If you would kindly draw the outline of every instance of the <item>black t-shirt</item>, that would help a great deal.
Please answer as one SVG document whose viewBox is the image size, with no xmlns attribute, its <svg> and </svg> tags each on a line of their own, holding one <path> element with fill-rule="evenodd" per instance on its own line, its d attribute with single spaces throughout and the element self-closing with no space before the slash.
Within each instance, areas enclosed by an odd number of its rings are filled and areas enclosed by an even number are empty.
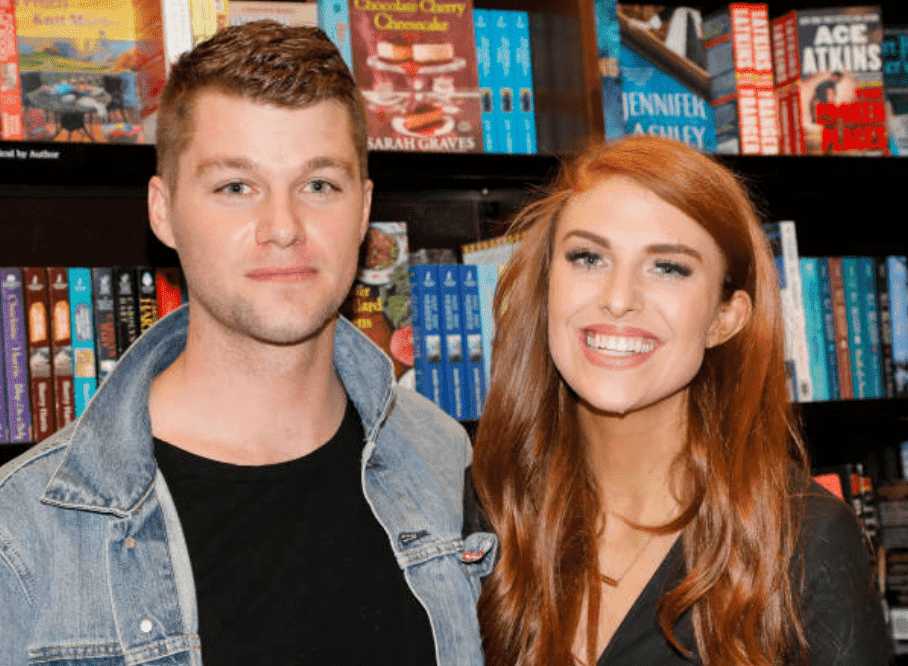
<svg viewBox="0 0 908 666">
<path fill-rule="evenodd" d="M 825 666 L 884 666 L 889 663 L 891 644 L 883 619 L 881 602 L 873 584 L 869 554 L 855 518 L 849 507 L 815 485 L 815 495 L 808 500 L 803 531 L 805 578 L 801 601 L 803 608 L 802 620 L 809 647 L 809 664 Z M 662 594 L 677 585 L 684 576 L 683 549 L 679 538 L 631 608 L 597 662 L 597 666 L 638 666 L 642 664 L 658 664 L 662 666 L 689 666 L 702 663 L 697 659 L 690 611 L 681 617 L 675 629 L 676 638 L 695 654 L 688 660 L 670 644 L 658 626 L 656 604 Z"/>
<path fill-rule="evenodd" d="M 389 539 L 364 498 L 359 470 L 365 434 L 358 416 L 349 402 L 343 422 L 333 439 L 307 456 L 283 463 L 259 466 L 237 466 L 199 457 L 155 439 L 155 457 L 171 492 L 185 534 L 196 587 L 202 656 L 206 666 L 345 664 L 407 664 L 418 666 L 435 663 L 434 643 L 427 613 L 411 592 L 394 557 Z"/>
</svg>

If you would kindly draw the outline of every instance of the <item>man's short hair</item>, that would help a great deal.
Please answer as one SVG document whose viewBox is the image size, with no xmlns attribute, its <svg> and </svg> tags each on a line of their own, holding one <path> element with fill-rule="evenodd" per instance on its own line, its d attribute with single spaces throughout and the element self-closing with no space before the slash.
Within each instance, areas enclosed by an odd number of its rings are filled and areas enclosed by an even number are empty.
<svg viewBox="0 0 908 666">
<path fill-rule="evenodd" d="M 173 66 L 159 100 L 157 136 L 157 172 L 173 192 L 176 186 L 179 158 L 191 138 L 194 121 L 194 104 L 200 92 L 211 91 L 286 108 L 305 108 L 325 100 L 336 100 L 349 111 L 354 145 L 358 154 L 361 178 L 367 178 L 367 121 L 363 98 L 350 71 L 336 47 L 321 29 L 313 27 L 291 27 L 269 20 L 227 27 L 181 56 Z"/>
</svg>

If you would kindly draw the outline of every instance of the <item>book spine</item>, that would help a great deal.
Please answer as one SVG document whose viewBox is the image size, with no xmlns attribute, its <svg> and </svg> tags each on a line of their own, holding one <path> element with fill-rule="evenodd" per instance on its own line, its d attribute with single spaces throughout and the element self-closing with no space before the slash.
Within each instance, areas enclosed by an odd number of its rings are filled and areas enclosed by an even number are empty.
<svg viewBox="0 0 908 666">
<path fill-rule="evenodd" d="M 849 346 L 851 356 L 852 384 L 855 399 L 869 398 L 867 350 L 864 321 L 864 309 L 862 304 L 860 274 L 858 257 L 852 256 L 844 256 L 842 260 L 843 277 L 845 286 L 845 297 L 848 316 Z"/>
<path fill-rule="evenodd" d="M 135 271 L 133 267 L 114 267 L 115 318 L 117 347 L 117 357 L 120 358 L 134 341 L 138 338 L 140 330 L 139 323 L 138 296 Z"/>
<path fill-rule="evenodd" d="M 482 320 L 477 266 L 459 265 L 462 301 L 461 305 L 464 337 L 465 360 L 470 411 L 469 418 L 476 419 L 480 417 L 485 400 L 486 388 L 483 353 Z"/>
<path fill-rule="evenodd" d="M 903 255 L 893 255 L 886 258 L 888 270 L 889 297 L 891 318 L 892 356 L 895 397 L 900 398 L 908 397 L 908 258 Z"/>
<path fill-rule="evenodd" d="M 493 83 L 490 18 L 486 9 L 474 8 L 473 12 L 479 89 L 481 108 L 482 127 L 484 151 L 489 154 L 497 152 L 496 130 L 497 126 L 493 89 Z"/>
<path fill-rule="evenodd" d="M 883 398 L 881 344 L 880 338 L 878 294 L 876 284 L 876 260 L 872 257 L 858 257 L 859 277 L 859 287 L 861 295 L 863 336 L 865 347 L 865 362 L 867 370 L 867 397 L 874 398 Z"/>
<path fill-rule="evenodd" d="M 813 392 L 812 388 L 810 367 L 805 328 L 802 289 L 800 273 L 799 256 L 796 237 L 795 223 L 791 221 L 779 221 L 784 267 L 786 275 L 786 287 L 790 292 L 790 317 L 793 339 L 793 348 L 797 374 L 797 397 L 800 402 L 811 402 Z"/>
<path fill-rule="evenodd" d="M 0 362 L 0 444 L 9 443 L 9 421 L 7 409 L 7 401 L 4 363 Z M 1 307 L 0 309 L 0 359 L 5 358 L 2 330 L 3 316 Z"/>
<path fill-rule="evenodd" d="M 139 331 L 140 336 L 158 321 L 158 301 L 154 268 L 149 267 L 137 267 L 136 272 L 136 280 L 138 297 Z"/>
<path fill-rule="evenodd" d="M 849 313 L 847 301 L 844 274 L 843 257 L 834 256 L 828 259 L 836 337 L 838 371 L 841 399 L 851 399 L 855 397 L 852 378 L 852 359 L 849 331 Z"/>
<path fill-rule="evenodd" d="M 881 367 L 882 397 L 895 398 L 894 379 L 894 368 L 892 354 L 892 329 L 887 260 L 884 258 L 876 263 L 877 272 L 876 277 L 877 297 L 879 313 L 879 330 Z"/>
<path fill-rule="evenodd" d="M 621 48 L 620 39 L 620 26 L 618 21 L 616 0 L 594 0 L 597 50 L 602 100 L 604 135 L 607 141 L 617 139 L 625 136 L 625 127 L 622 103 L 622 91 L 619 52 Z M 548 49 L 547 44 L 534 40 L 535 49 Z M 534 69 L 541 58 L 533 57 Z M 541 126 L 539 116 L 537 112 L 537 126 Z M 531 15 L 531 32 L 533 21 L 536 15 Z"/>
<path fill-rule="evenodd" d="M 751 34 L 755 74 L 754 79 L 757 108 L 761 154 L 780 154 L 779 120 L 773 81 L 773 54 L 770 33 L 770 25 L 768 7 L 765 3 L 749 4 Z"/>
<path fill-rule="evenodd" d="M 32 436 L 35 442 L 41 441 L 53 433 L 56 429 L 52 366 L 50 344 L 50 310 L 48 286 L 46 269 L 39 267 L 25 267 L 23 271 L 25 312 L 27 319 L 27 327 L 30 405 L 32 410 Z"/>
<path fill-rule="evenodd" d="M 779 223 L 764 223 L 761 228 L 765 234 L 775 262 L 779 285 L 784 331 L 784 347 L 786 382 L 790 401 L 798 401 L 798 374 L 795 356 L 795 345 L 791 319 L 791 313 L 793 306 L 791 302 L 791 291 L 788 287 L 788 279 L 784 261 L 781 237 L 781 229 Z"/>
<path fill-rule="evenodd" d="M 528 13 L 524 11 L 513 11 L 509 13 L 512 46 L 514 50 L 512 72 L 513 78 L 515 125 L 515 154 L 536 154 L 537 148 L 533 77 Z"/>
<path fill-rule="evenodd" d="M 553 79 L 553 43 L 551 15 L 547 12 L 535 11 L 530 13 L 531 54 L 534 77 L 535 103 L 537 134 L 537 151 L 546 154 L 555 154 L 558 150 L 555 116 L 556 112 L 555 106 L 556 98 Z M 608 93 L 604 88 L 603 95 L 608 95 L 608 101 L 604 100 L 603 107 L 606 111 L 606 126 L 607 138 L 619 137 L 624 135 L 624 123 L 622 109 L 618 59 L 616 52 L 612 57 L 613 65 L 610 70 L 614 73 L 614 85 L 610 87 Z"/>
<path fill-rule="evenodd" d="M 495 331 L 494 304 L 495 292 L 501 269 L 497 264 L 480 264 L 476 266 L 479 296 L 480 318 L 481 322 L 483 365 L 486 393 L 491 385 L 491 369 L 492 347 Z"/>
<path fill-rule="evenodd" d="M 193 46 L 192 17 L 189 3 L 184 0 L 161 0 L 161 6 L 164 41 L 164 50 L 167 67 L 175 63 L 181 54 L 190 50 Z"/>
<path fill-rule="evenodd" d="M 411 290 L 414 301 L 413 309 L 415 369 L 417 391 L 445 410 L 447 404 L 445 382 L 442 365 L 442 339 L 438 266 L 433 264 L 410 265 Z"/>
<path fill-rule="evenodd" d="M 441 315 L 443 359 L 448 399 L 447 413 L 459 420 L 468 418 L 468 395 L 464 370 L 464 359 L 460 287 L 459 280 L 459 266 L 455 264 L 439 265 L 439 274 L 441 305 Z"/>
<path fill-rule="evenodd" d="M 7 402 L 8 430 L 8 442 L 23 443 L 32 441 L 31 424 L 31 412 L 29 396 L 28 364 L 24 309 L 23 278 L 21 268 L 5 268 L 0 271 L 0 299 L 2 306 L 3 349 L 5 360 L 5 386 Z"/>
<path fill-rule="evenodd" d="M 349 8 L 347 0 L 318 0 L 318 25 L 327 35 L 338 49 L 351 72 L 353 72 L 353 65 L 351 41 Z"/>
<path fill-rule="evenodd" d="M 831 289 L 828 257 L 819 257 L 817 263 L 819 288 L 820 288 L 824 329 L 824 348 L 827 372 L 829 400 L 838 400 L 842 398 L 839 376 L 836 331 L 833 307 L 833 299 Z"/>
<path fill-rule="evenodd" d="M 91 271 L 87 268 L 68 268 L 71 328 L 71 340 L 73 356 L 73 382 L 75 397 L 75 417 L 81 416 L 97 387 L 97 368 L 96 364 L 94 320 L 92 302 Z"/>
<path fill-rule="evenodd" d="M 0 0 L 0 140 L 20 140 L 24 139 L 23 126 L 23 114 L 21 94 L 21 85 L 18 66 L 18 47 L 16 34 L 15 0 Z"/>
<path fill-rule="evenodd" d="M 94 319 L 95 337 L 95 347 L 97 363 L 97 383 L 101 384 L 112 371 L 116 364 L 117 358 L 115 311 L 113 284 L 113 269 L 104 267 L 91 269 L 92 296 L 92 307 Z"/>
<path fill-rule="evenodd" d="M 73 358 L 70 317 L 70 305 L 67 268 L 62 267 L 52 267 L 47 269 L 48 273 L 51 319 L 51 355 L 53 367 L 56 428 L 61 429 L 75 419 L 75 394 L 73 382 Z"/>
<path fill-rule="evenodd" d="M 829 400 L 827 369 L 825 351 L 825 334 L 818 274 L 818 262 L 816 258 L 803 256 L 800 260 L 800 269 L 802 281 L 802 291 L 810 369 L 814 401 Z"/>
<path fill-rule="evenodd" d="M 162 318 L 180 306 L 183 300 L 181 286 L 181 270 L 177 267 L 157 267 L 155 271 L 156 290 L 158 311 L 157 310 L 158 319 Z"/>
<path fill-rule="evenodd" d="M 508 10 L 488 10 L 491 27 L 490 35 L 493 78 L 493 98 L 497 123 L 496 130 L 496 153 L 515 153 L 515 126 L 513 76 L 514 59 L 508 20 Z"/>
</svg>

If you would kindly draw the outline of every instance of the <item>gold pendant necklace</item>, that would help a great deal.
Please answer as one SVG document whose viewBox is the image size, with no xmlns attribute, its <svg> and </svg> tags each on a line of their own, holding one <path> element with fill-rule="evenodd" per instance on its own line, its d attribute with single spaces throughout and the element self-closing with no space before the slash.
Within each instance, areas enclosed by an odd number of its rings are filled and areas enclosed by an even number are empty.
<svg viewBox="0 0 908 666">
<path fill-rule="evenodd" d="M 653 532 L 645 542 L 620 576 L 616 577 L 608 576 L 607 574 L 601 573 L 599 575 L 601 582 L 616 589 L 620 583 L 632 569 L 639 560 L 650 544 L 654 539 L 657 533 Z"/>
</svg>

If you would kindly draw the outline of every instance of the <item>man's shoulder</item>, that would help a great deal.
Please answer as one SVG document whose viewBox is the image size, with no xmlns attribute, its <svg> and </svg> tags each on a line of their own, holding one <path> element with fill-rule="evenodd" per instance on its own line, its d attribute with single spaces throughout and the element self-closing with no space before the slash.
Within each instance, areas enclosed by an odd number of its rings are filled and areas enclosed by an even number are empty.
<svg viewBox="0 0 908 666">
<path fill-rule="evenodd" d="M 20 510 L 29 502 L 39 500 L 51 478 L 58 468 L 65 454 L 71 428 L 67 428 L 56 433 L 47 439 L 33 446 L 0 467 L 0 517 L 6 514 L 7 510 Z"/>
</svg>

